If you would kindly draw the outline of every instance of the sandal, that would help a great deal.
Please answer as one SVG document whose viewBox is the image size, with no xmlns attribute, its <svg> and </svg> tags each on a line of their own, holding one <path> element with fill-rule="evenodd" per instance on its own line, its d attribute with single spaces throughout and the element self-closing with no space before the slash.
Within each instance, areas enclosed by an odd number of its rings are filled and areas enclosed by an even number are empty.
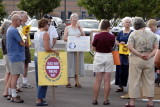
<svg viewBox="0 0 160 107">
<path fill-rule="evenodd" d="M 105 101 L 104 100 L 103 105 L 109 105 L 110 104 L 109 100 Z"/>
<path fill-rule="evenodd" d="M 118 92 L 123 92 L 124 91 L 123 88 L 119 88 L 115 91 Z"/>
<path fill-rule="evenodd" d="M 66 88 L 72 88 L 71 84 L 69 82 L 66 86 Z"/>
<path fill-rule="evenodd" d="M 23 92 L 20 88 L 17 88 L 16 91 L 16 93 Z"/>
<path fill-rule="evenodd" d="M 126 105 L 125 103 L 125 107 L 135 107 L 135 105 L 130 105 L 130 103 L 129 101 Z"/>
<path fill-rule="evenodd" d="M 39 102 L 41 103 L 36 103 L 36 106 L 48 106 L 48 104 L 43 102 Z"/>
<path fill-rule="evenodd" d="M 75 87 L 80 88 L 81 88 L 83 87 L 79 84 L 75 84 Z"/>
<path fill-rule="evenodd" d="M 11 102 L 19 103 L 23 103 L 25 101 L 21 99 L 20 100 L 20 96 L 15 96 L 17 97 L 11 97 Z"/>
<path fill-rule="evenodd" d="M 7 97 L 9 95 L 3 95 L 3 97 Z"/>
<path fill-rule="evenodd" d="M 9 95 L 7 96 L 7 100 L 11 100 L 11 97 L 13 96 Z"/>
<path fill-rule="evenodd" d="M 98 101 L 97 100 L 93 100 L 92 104 L 94 105 L 98 105 Z"/>
</svg>

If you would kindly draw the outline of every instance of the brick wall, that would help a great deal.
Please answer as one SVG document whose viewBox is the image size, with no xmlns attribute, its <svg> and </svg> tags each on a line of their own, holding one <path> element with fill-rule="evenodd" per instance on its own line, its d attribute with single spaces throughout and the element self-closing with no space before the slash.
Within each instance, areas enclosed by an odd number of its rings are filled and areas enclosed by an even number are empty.
<svg viewBox="0 0 160 107">
<path fill-rule="evenodd" d="M 89 16 L 87 12 L 84 8 L 78 6 L 77 1 L 79 0 L 66 0 L 66 18 L 67 20 L 70 16 L 70 14 L 75 13 L 77 13 L 78 14 L 80 19 L 84 18 L 88 18 Z M 5 5 L 6 9 L 6 10 L 8 14 L 9 15 L 12 11 L 19 10 L 17 6 L 16 6 L 19 1 L 20 0 L 4 0 Z M 61 0 L 61 2 L 60 7 L 56 8 L 53 12 L 49 13 L 52 14 L 53 16 L 62 17 L 60 18 L 64 19 L 64 0 Z"/>
</svg>

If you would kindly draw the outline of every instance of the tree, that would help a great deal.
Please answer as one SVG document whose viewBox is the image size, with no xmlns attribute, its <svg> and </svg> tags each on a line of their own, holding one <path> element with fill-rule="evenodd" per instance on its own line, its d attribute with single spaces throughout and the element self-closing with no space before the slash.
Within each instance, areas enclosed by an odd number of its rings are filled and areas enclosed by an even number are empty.
<svg viewBox="0 0 160 107">
<path fill-rule="evenodd" d="M 3 0 L 0 0 L 0 21 L 3 20 L 3 19 L 7 14 L 5 10 L 5 7 L 3 3 L 2 4 Z"/>
<path fill-rule="evenodd" d="M 113 19 L 122 18 L 126 16 L 134 17 L 137 16 L 143 17 L 144 19 L 148 19 L 154 17 L 159 13 L 160 7 L 160 0 L 79 0 L 78 3 L 81 6 L 88 10 L 89 13 L 94 15 L 97 19 L 109 19 L 107 20 Z"/>
<path fill-rule="evenodd" d="M 20 2 L 16 5 L 22 10 L 24 10 L 28 12 L 28 13 L 31 17 L 35 16 L 39 19 L 45 14 L 46 14 L 53 11 L 54 9 L 60 6 L 60 1 L 62 0 L 20 0 Z"/>
</svg>

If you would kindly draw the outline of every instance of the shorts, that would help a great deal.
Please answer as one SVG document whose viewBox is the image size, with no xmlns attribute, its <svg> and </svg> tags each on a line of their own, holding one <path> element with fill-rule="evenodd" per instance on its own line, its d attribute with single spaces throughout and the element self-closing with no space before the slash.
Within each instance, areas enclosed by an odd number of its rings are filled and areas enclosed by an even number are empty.
<svg viewBox="0 0 160 107">
<path fill-rule="evenodd" d="M 30 49 L 25 47 L 25 56 L 26 60 L 25 58 L 25 63 L 31 63 L 31 58 Z"/>
<path fill-rule="evenodd" d="M 94 59 L 93 66 L 93 72 L 112 72 L 114 68 L 114 64 L 113 57 L 112 53 L 102 53 L 96 52 Z"/>
<path fill-rule="evenodd" d="M 24 61 L 20 61 L 18 62 L 9 62 L 10 72 L 12 74 L 23 74 L 24 72 Z"/>
<path fill-rule="evenodd" d="M 8 55 L 6 54 L 4 55 L 3 56 L 4 64 L 6 67 L 6 72 L 10 72 L 9 62 Z"/>
</svg>

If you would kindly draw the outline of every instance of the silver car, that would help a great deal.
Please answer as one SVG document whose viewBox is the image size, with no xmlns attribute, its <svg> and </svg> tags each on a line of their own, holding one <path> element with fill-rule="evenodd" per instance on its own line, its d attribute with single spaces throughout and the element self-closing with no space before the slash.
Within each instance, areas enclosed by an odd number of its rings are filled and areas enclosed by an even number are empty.
<svg viewBox="0 0 160 107">
<path fill-rule="evenodd" d="M 98 30 L 99 22 L 98 20 L 88 19 L 81 19 L 83 20 L 78 20 L 78 22 L 83 29 L 84 32 L 86 36 L 89 36 L 91 32 L 91 30 Z"/>
</svg>

